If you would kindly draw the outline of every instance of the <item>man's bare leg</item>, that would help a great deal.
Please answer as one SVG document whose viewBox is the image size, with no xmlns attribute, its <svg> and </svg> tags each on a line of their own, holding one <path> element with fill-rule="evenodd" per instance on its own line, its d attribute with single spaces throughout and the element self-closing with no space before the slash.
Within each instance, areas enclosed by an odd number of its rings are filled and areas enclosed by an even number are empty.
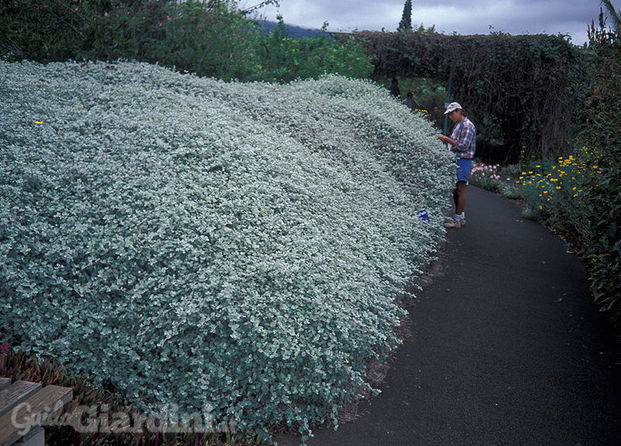
<svg viewBox="0 0 621 446">
<path fill-rule="evenodd" d="M 458 215 L 460 215 L 464 212 L 466 199 L 466 182 L 462 181 L 458 181 L 456 187 L 454 194 L 455 207 L 456 211 L 454 212 Z"/>
</svg>

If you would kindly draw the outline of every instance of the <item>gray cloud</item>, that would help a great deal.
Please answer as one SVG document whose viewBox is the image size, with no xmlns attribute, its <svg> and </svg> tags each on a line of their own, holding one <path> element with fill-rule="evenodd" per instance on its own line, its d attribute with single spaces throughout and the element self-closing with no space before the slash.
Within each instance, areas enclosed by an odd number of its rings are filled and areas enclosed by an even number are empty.
<svg viewBox="0 0 621 446">
<path fill-rule="evenodd" d="M 600 0 L 471 0 L 467 2 L 460 0 L 413 0 L 413 8 L 412 21 L 415 26 L 422 24 L 427 27 L 434 25 L 438 31 L 450 34 L 454 32 L 461 34 L 486 34 L 490 32 L 490 25 L 494 30 L 516 34 L 528 33 L 570 34 L 574 43 L 581 44 L 585 41 L 587 24 L 599 16 Z M 342 31 L 363 30 L 379 30 L 394 31 L 398 25 L 403 9 L 403 0 L 374 1 L 370 0 L 280 0 L 281 5 L 279 9 L 286 23 L 315 28 L 321 27 L 324 21 L 329 21 L 329 29 Z M 261 14 L 268 18 L 274 19 L 278 10 L 274 7 L 268 7 L 261 10 Z M 617 10 L 621 9 L 621 0 L 612 0 Z"/>
</svg>

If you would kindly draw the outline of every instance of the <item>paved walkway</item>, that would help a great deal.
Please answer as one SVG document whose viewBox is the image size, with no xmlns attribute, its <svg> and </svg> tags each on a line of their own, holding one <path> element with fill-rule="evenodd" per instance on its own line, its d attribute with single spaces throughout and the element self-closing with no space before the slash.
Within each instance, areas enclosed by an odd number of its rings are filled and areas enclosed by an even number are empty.
<svg viewBox="0 0 621 446">
<path fill-rule="evenodd" d="M 517 205 L 500 197 L 470 186 L 467 193 L 467 226 L 449 233 L 433 278 L 409 309 L 412 315 L 412 334 L 394 354 L 380 395 L 363 404 L 357 420 L 341 425 L 337 431 L 324 428 L 317 429 L 308 445 L 451 445 L 484 444 L 621 445 L 621 399 L 619 367 L 615 368 L 612 339 L 601 316 L 591 303 L 585 269 L 577 257 L 567 253 L 565 245 L 555 235 L 534 222 L 522 219 Z M 299 437 L 277 438 L 280 446 L 298 444 Z"/>
</svg>

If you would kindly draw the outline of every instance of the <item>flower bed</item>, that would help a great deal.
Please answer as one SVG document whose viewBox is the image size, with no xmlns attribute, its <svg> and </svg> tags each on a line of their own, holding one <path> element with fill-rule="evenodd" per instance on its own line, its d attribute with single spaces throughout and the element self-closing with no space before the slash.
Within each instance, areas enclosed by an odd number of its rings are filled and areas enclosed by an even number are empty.
<svg viewBox="0 0 621 446">
<path fill-rule="evenodd" d="M 473 165 L 471 172 L 470 183 L 487 190 L 494 192 L 498 192 L 499 188 L 498 186 L 501 180 L 501 176 L 498 170 L 499 165 L 490 165 L 478 162 Z"/>
<path fill-rule="evenodd" d="M 519 179 L 523 188 L 522 194 L 527 201 L 530 208 L 528 212 L 537 218 L 544 220 L 553 226 L 563 226 L 563 220 L 570 218 L 572 227 L 583 218 L 582 204 L 579 197 L 590 177 L 601 175 L 602 169 L 599 165 L 602 160 L 602 155 L 586 147 L 583 147 L 574 154 L 551 161 L 541 161 L 526 166 Z M 565 230 L 571 229 L 568 226 Z"/>
<path fill-rule="evenodd" d="M 469 184 L 473 185 L 492 192 L 499 193 L 508 198 L 518 198 L 518 193 L 515 185 L 515 181 L 504 173 L 499 164 L 491 165 L 480 162 L 476 162 L 473 166 L 469 180 Z"/>
<path fill-rule="evenodd" d="M 570 155 L 553 160 L 536 161 L 523 165 L 520 179 L 522 187 L 520 193 L 527 205 L 525 215 L 542 222 L 559 234 L 578 251 L 588 267 L 594 301 L 616 326 L 617 333 L 621 333 L 621 302 L 620 298 L 621 280 L 621 267 L 618 261 L 621 248 L 619 241 L 619 218 L 621 207 L 621 196 L 618 185 L 619 179 L 619 158 L 611 155 L 609 151 L 583 146 Z"/>
<path fill-rule="evenodd" d="M 0 252 L 3 267 L 0 271 L 0 324 L 14 348 L 59 360 L 66 368 L 119 391 L 138 408 L 148 411 L 177 406 L 186 411 L 200 411 L 254 433 L 281 422 L 293 423 L 308 432 L 308 424 L 334 418 L 339 408 L 369 386 L 364 381 L 367 360 L 380 357 L 399 343 L 394 330 L 405 313 L 397 303 L 406 282 L 420 275 L 443 234 L 443 215 L 454 172 L 452 157 L 437 140 L 431 123 L 410 112 L 372 83 L 331 76 L 284 85 L 228 83 L 181 74 L 148 64 L 0 64 L 4 76 L 0 86 Z M 418 210 L 426 210 L 429 221 L 417 218 Z"/>
</svg>

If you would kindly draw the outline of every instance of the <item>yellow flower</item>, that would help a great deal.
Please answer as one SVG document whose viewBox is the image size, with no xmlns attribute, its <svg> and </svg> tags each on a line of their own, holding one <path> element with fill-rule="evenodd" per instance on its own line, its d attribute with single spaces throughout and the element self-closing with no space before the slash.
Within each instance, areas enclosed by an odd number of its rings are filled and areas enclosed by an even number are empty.
<svg viewBox="0 0 621 446">
<path fill-rule="evenodd" d="M 540 205 L 538 206 L 539 210 L 542 210 L 544 208 Z"/>
<path fill-rule="evenodd" d="M 40 121 L 34 121 L 34 123 L 38 125 L 42 125 L 44 123 Z"/>
<path fill-rule="evenodd" d="M 561 189 L 561 186 L 556 186 L 556 189 L 559 190 Z"/>
</svg>

